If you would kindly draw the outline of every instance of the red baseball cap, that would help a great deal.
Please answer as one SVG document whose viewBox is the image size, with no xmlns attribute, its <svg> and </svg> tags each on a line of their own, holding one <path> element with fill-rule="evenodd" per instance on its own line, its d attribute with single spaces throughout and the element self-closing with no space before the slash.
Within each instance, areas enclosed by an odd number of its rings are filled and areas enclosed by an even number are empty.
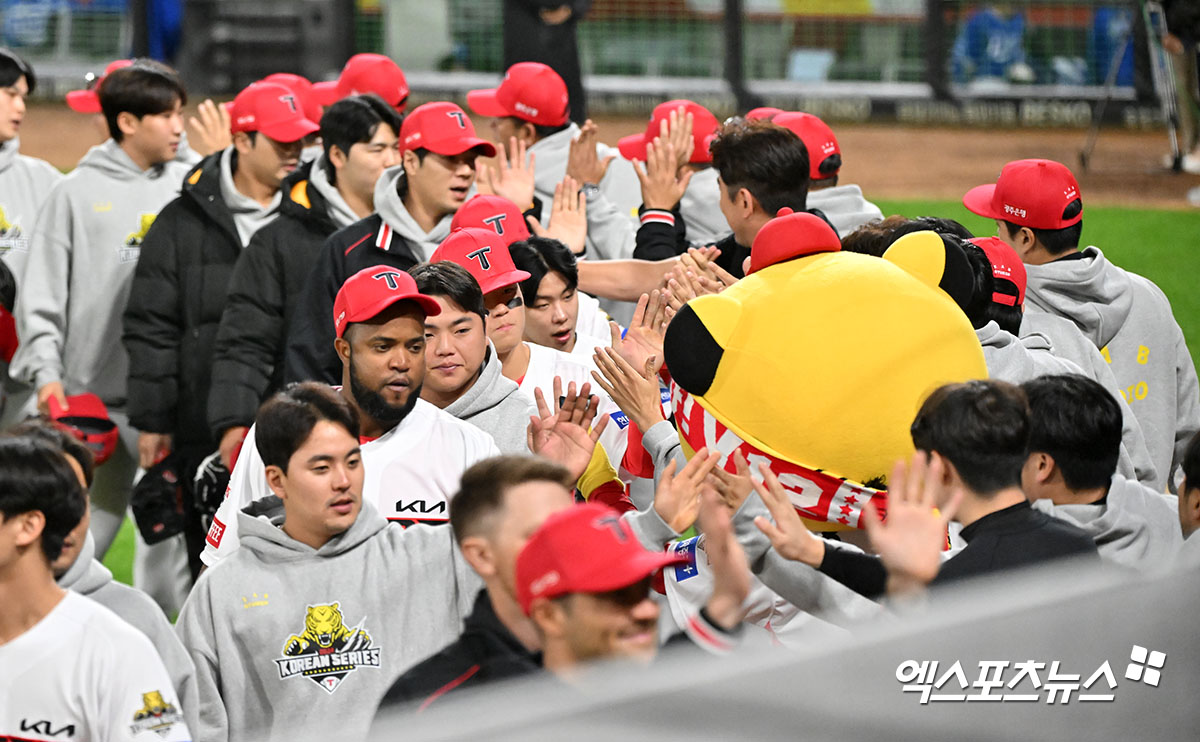
<svg viewBox="0 0 1200 742">
<path fill-rule="evenodd" d="M 319 130 L 319 125 L 306 118 L 299 96 L 289 88 L 277 83 L 260 81 L 250 84 L 238 94 L 229 106 L 232 133 L 257 131 L 277 142 L 294 142 Z"/>
<path fill-rule="evenodd" d="M 785 207 L 780 209 L 776 217 L 767 222 L 759 231 L 752 243 L 749 269 L 747 275 L 772 265 L 796 258 L 823 252 L 835 252 L 841 250 L 841 242 L 835 230 L 821 218 L 806 212 L 794 213 L 792 209 Z"/>
<path fill-rule="evenodd" d="M 353 56 L 346 62 L 337 80 L 317 83 L 312 86 L 316 102 L 322 105 L 329 105 L 343 98 L 353 95 L 367 93 L 377 94 L 386 102 L 403 113 L 410 90 L 404 74 L 398 65 L 387 56 L 373 53 L 361 53 Z"/>
<path fill-rule="evenodd" d="M 106 76 L 116 70 L 133 65 L 131 59 L 121 59 L 110 62 L 98 77 L 88 72 L 87 81 L 88 85 L 86 89 L 70 91 L 65 96 L 67 106 L 78 113 L 103 113 L 98 96 L 97 89 Z"/>
<path fill-rule="evenodd" d="M 502 83 L 495 89 L 472 90 L 467 93 L 467 104 L 478 114 L 491 117 L 516 117 L 540 126 L 560 126 L 566 123 L 569 117 L 568 93 L 565 83 L 559 75 L 547 65 L 535 62 L 522 62 L 513 65 L 506 72 Z"/>
<path fill-rule="evenodd" d="M 668 120 L 670 113 L 682 107 L 686 113 L 693 113 L 693 135 L 694 147 L 689 163 L 710 163 L 712 159 L 708 144 L 718 129 L 719 123 L 714 115 L 704 107 L 690 100 L 678 99 L 666 102 L 656 106 L 644 133 L 621 138 L 618 142 L 618 148 L 624 159 L 646 161 L 646 145 L 660 135 L 662 122 Z"/>
<path fill-rule="evenodd" d="M 511 257 L 506 239 L 489 228 L 465 228 L 454 231 L 432 254 L 429 262 L 450 261 L 464 268 L 475 278 L 484 294 L 515 284 L 530 278 L 530 273 L 517 269 Z"/>
<path fill-rule="evenodd" d="M 394 303 L 404 300 L 414 300 L 430 317 L 439 314 L 441 310 L 436 300 L 419 292 L 414 280 L 408 273 L 390 266 L 379 265 L 363 269 L 345 281 L 335 297 L 333 317 L 337 337 L 342 337 L 348 324 L 366 321 L 378 315 Z"/>
<path fill-rule="evenodd" d="M 963 199 L 964 205 L 972 212 L 991 219 L 1003 220 L 1034 229 L 1060 229 L 1074 225 L 1082 219 L 1082 212 L 1070 218 L 1063 217 L 1066 207 L 1074 201 L 1081 198 L 1077 181 L 1067 167 L 1055 161 L 1040 159 L 1028 159 L 1010 162 L 1005 165 L 996 183 L 976 187 L 967 192 Z"/>
<path fill-rule="evenodd" d="M 460 107 L 451 102 L 431 102 L 417 107 L 404 119 L 400 135 L 401 151 L 423 148 L 444 156 L 455 156 L 472 149 L 479 148 L 484 156 L 493 157 L 497 153 L 495 148 L 489 141 L 477 137 L 473 122 Z"/>
<path fill-rule="evenodd" d="M 969 242 L 981 248 L 987 256 L 992 267 L 993 277 L 997 282 L 995 289 L 1009 289 L 1009 283 L 1015 291 L 1015 295 L 1011 290 L 993 290 L 992 302 L 1006 306 L 1023 306 L 1027 284 L 1027 275 L 1026 268 L 1014 249 L 997 237 L 970 238 Z"/>
<path fill-rule="evenodd" d="M 502 238 L 503 242 L 507 245 L 526 240 L 531 236 L 521 210 L 510 200 L 501 196 L 477 194 L 470 199 L 455 213 L 450 226 L 451 232 L 465 228 L 479 228 L 490 229 Z"/>
<path fill-rule="evenodd" d="M 111 420 L 106 406 L 98 396 L 91 392 L 67 397 L 67 407 L 63 409 L 53 395 L 48 400 L 48 415 L 52 423 L 84 443 L 93 455 L 95 465 L 103 464 L 112 456 L 119 441 L 119 432 L 115 423 Z"/>
<path fill-rule="evenodd" d="M 289 73 L 273 73 L 260 81 L 280 84 L 292 90 L 301 104 L 305 117 L 311 121 L 319 124 L 322 113 L 321 105 L 316 99 L 313 93 L 313 84 L 306 78 L 300 75 Z"/>
<path fill-rule="evenodd" d="M 823 120 L 812 114 L 798 112 L 796 113 L 781 113 L 773 118 L 772 122 L 790 130 L 798 136 L 804 144 L 808 154 L 810 166 L 810 178 L 815 181 L 835 176 L 840 168 L 840 149 L 833 131 Z M 821 165 L 833 155 L 839 155 L 837 168 L 821 170 Z"/>
<path fill-rule="evenodd" d="M 747 112 L 744 118 L 747 120 L 772 120 L 779 115 L 785 113 L 782 109 L 771 107 L 758 107 Z"/>
<path fill-rule="evenodd" d="M 516 567 L 517 594 L 522 609 L 527 616 L 536 598 L 551 598 L 572 593 L 604 593 L 632 585 L 668 566 L 686 563 L 689 558 L 683 554 L 649 551 L 642 546 L 628 524 L 621 519 L 616 511 L 604 505 L 588 503 L 574 506 L 550 516 L 528 541 L 518 556 Z"/>
</svg>

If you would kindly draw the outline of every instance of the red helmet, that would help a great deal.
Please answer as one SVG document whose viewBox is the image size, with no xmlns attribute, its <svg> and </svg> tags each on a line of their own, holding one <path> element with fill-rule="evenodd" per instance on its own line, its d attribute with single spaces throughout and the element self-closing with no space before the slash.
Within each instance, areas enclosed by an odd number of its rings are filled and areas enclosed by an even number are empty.
<svg viewBox="0 0 1200 742">
<path fill-rule="evenodd" d="M 109 459 L 115 451 L 119 437 L 118 428 L 109 417 L 106 407 L 96 394 L 87 393 L 67 397 L 68 408 L 64 409 L 60 407 L 55 397 L 51 396 L 48 401 L 49 417 L 52 422 L 84 443 L 93 454 L 95 466 L 99 466 Z"/>
</svg>

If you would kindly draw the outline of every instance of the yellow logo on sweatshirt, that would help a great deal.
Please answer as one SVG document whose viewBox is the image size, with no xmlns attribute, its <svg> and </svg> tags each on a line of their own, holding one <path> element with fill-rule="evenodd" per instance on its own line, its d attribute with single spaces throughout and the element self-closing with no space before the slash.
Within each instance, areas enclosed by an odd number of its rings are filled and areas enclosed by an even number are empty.
<svg viewBox="0 0 1200 742">
<path fill-rule="evenodd" d="M 381 647 L 372 646 L 371 638 L 362 627 L 365 619 L 352 628 L 346 626 L 338 602 L 307 606 L 304 630 L 299 634 L 290 636 L 282 646 L 283 659 L 275 659 L 281 680 L 297 677 L 307 677 L 332 694 L 340 685 L 347 675 L 361 667 L 380 668 Z"/>
<path fill-rule="evenodd" d="M 152 731 L 161 736 L 165 736 L 175 724 L 183 721 L 182 715 L 176 706 L 166 700 L 160 691 L 153 691 L 142 694 L 142 707 L 134 713 L 131 728 L 132 735 L 136 736 L 147 731 Z"/>
<path fill-rule="evenodd" d="M 0 204 L 0 254 L 13 250 L 20 252 L 27 252 L 29 240 L 23 233 L 20 225 L 10 220 L 4 207 Z"/>
<path fill-rule="evenodd" d="M 136 262 L 140 255 L 140 248 L 146 234 L 156 219 L 157 213 L 141 213 L 139 217 L 138 230 L 127 235 L 122 246 L 119 250 L 120 263 Z"/>
</svg>

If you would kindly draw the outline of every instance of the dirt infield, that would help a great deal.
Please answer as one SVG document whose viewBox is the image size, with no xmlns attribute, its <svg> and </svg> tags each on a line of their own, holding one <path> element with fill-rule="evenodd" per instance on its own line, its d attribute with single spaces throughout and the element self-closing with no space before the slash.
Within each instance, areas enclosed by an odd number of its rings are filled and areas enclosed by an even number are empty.
<svg viewBox="0 0 1200 742">
<path fill-rule="evenodd" d="M 1077 172 L 1086 202 L 1114 206 L 1142 206 L 1188 208 L 1185 195 L 1189 188 L 1200 186 L 1200 176 L 1171 174 L 1163 168 L 1161 160 L 1169 145 L 1164 131 L 1136 132 L 1112 129 L 1103 130 L 1088 173 L 1079 173 L 1078 154 L 1086 135 L 1080 130 L 999 130 L 924 128 L 890 125 L 839 125 L 836 129 L 845 161 L 842 182 L 860 183 L 868 197 L 886 199 L 957 199 L 971 186 L 994 180 L 1004 162 L 1031 156 L 1061 160 Z M 98 118 L 75 114 L 62 105 L 40 104 L 32 107 L 21 130 L 22 152 L 45 159 L 63 170 L 71 168 L 89 147 L 102 141 L 102 125 Z M 644 130 L 645 119 L 605 118 L 597 120 L 603 140 L 614 144 L 618 137 Z"/>
</svg>

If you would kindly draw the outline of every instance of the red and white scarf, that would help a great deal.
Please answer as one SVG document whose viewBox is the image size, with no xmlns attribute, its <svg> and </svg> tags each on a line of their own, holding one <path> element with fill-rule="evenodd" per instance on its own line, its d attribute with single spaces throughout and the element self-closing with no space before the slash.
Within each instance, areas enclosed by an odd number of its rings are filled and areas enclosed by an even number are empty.
<svg viewBox="0 0 1200 742">
<path fill-rule="evenodd" d="M 767 463 L 787 492 L 792 503 L 803 517 L 815 521 L 828 523 L 845 528 L 862 528 L 862 511 L 868 501 L 873 503 L 881 517 L 886 517 L 886 491 L 872 488 L 774 456 L 745 441 L 715 418 L 678 385 L 672 382 L 671 391 L 675 420 L 681 440 L 690 455 L 704 447 L 722 454 L 718 465 L 728 472 L 735 473 L 734 453 L 741 450 L 756 475 L 758 463 Z"/>
</svg>

